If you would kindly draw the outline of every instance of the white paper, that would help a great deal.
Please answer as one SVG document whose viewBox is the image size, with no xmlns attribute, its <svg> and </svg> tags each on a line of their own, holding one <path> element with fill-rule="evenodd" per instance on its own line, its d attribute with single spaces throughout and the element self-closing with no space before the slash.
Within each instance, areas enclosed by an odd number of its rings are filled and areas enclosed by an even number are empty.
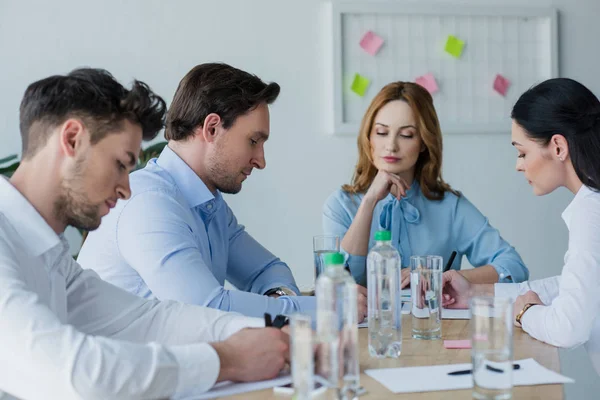
<svg viewBox="0 0 600 400">
<path fill-rule="evenodd" d="M 455 364 L 417 367 L 374 369 L 365 370 L 365 373 L 394 393 L 406 393 L 449 390 L 468 389 L 473 387 L 472 375 L 449 376 L 449 372 L 473 368 L 471 363 L 464 364 Z M 520 370 L 513 370 L 513 386 L 572 383 L 574 380 L 543 367 L 532 358 L 513 362 L 520 364 Z"/>
<path fill-rule="evenodd" d="M 221 397 L 232 396 L 238 394 L 272 388 L 276 386 L 283 386 L 291 383 L 292 379 L 291 375 L 285 375 L 274 379 L 257 382 L 243 383 L 238 383 L 227 381 L 218 383 L 209 391 L 205 393 L 196 395 L 190 394 L 182 395 L 173 397 L 173 400 L 198 400 L 213 399 Z"/>
<path fill-rule="evenodd" d="M 468 309 L 453 309 L 443 308 L 441 316 L 442 319 L 451 319 L 466 320 L 471 319 L 471 311 Z M 415 307 L 412 310 L 413 315 L 418 318 L 430 318 L 430 312 L 428 308 L 419 309 Z M 408 312 L 410 314 L 410 307 Z M 404 314 L 404 307 L 403 312 Z"/>
<path fill-rule="evenodd" d="M 471 319 L 471 311 L 468 309 L 453 309 L 443 308 L 442 311 L 442 319 L 461 319 L 463 320 L 468 319 L 466 320 Z"/>
</svg>

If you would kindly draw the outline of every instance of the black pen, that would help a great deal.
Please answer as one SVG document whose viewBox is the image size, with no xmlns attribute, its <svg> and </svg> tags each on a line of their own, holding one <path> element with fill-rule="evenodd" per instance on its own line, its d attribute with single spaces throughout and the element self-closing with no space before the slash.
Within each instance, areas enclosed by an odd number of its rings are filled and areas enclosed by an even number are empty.
<svg viewBox="0 0 600 400">
<path fill-rule="evenodd" d="M 289 318 L 283 315 L 276 315 L 274 321 L 269 313 L 264 313 L 265 325 L 265 327 L 274 327 L 280 329 L 289 324 Z"/>
<path fill-rule="evenodd" d="M 265 325 L 265 327 L 271 327 L 272 325 L 272 318 L 270 314 L 268 313 L 264 313 Z"/>
<path fill-rule="evenodd" d="M 457 252 L 455 251 L 453 251 L 443 271 L 443 272 L 447 272 L 450 269 L 453 262 L 457 254 Z"/>
<path fill-rule="evenodd" d="M 449 372 L 448 375 L 454 376 L 471 374 L 473 370 L 459 370 L 461 371 L 457 371 Z M 504 372 L 504 370 L 490 366 L 491 365 L 486 365 L 486 369 L 487 369 L 493 372 L 502 373 Z M 521 365 L 517 364 L 513 364 L 513 370 L 519 370 Z"/>
</svg>

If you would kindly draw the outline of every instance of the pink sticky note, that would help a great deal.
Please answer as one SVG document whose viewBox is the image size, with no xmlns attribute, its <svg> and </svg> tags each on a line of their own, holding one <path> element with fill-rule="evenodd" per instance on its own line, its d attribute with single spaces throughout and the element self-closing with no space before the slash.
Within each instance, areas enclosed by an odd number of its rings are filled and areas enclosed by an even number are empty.
<svg viewBox="0 0 600 400">
<path fill-rule="evenodd" d="M 382 38 L 373 32 L 368 30 L 363 37 L 360 42 L 360 46 L 368 53 L 373 56 L 377 53 L 384 42 Z"/>
<path fill-rule="evenodd" d="M 510 85 L 510 81 L 498 73 L 495 78 L 493 86 L 494 90 L 503 96 L 506 96 L 506 93 Z"/>
<path fill-rule="evenodd" d="M 471 347 L 471 341 L 469 340 L 444 340 L 444 347 L 447 349 L 470 349 Z"/>
<path fill-rule="evenodd" d="M 426 75 L 420 76 L 415 79 L 415 82 L 429 91 L 430 95 L 438 91 L 439 89 L 436 82 L 435 78 L 432 73 L 427 73 Z"/>
</svg>

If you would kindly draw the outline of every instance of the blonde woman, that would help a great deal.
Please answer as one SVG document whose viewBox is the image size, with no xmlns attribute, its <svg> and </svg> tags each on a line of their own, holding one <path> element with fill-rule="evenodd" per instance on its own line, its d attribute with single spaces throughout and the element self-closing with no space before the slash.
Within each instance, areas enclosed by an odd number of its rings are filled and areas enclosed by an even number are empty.
<svg viewBox="0 0 600 400">
<path fill-rule="evenodd" d="M 391 230 L 392 243 L 400 252 L 402 259 L 402 287 L 410 283 L 408 267 L 411 255 L 436 254 L 448 259 L 454 250 L 458 254 L 450 268 L 460 270 L 462 257 L 466 256 L 475 269 L 460 271 L 469 281 L 481 283 L 508 282 L 520 282 L 528 279 L 528 270 L 519 255 L 489 223 L 486 217 L 458 191 L 452 189 L 442 178 L 442 135 L 431 95 L 418 84 L 407 82 L 395 82 L 387 85 L 375 96 L 362 120 L 358 141 L 359 157 L 351 184 L 345 185 L 330 196 L 324 205 L 323 222 L 324 233 L 340 235 L 342 249 L 347 255 L 347 263 L 358 284 L 366 285 L 366 255 L 374 244 L 373 235 L 377 229 Z"/>
</svg>

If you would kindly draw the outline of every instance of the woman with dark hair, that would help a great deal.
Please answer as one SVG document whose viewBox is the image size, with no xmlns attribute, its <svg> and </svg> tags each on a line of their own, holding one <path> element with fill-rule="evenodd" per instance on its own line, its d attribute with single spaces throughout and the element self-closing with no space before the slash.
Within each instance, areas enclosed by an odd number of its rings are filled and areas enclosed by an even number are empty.
<svg viewBox="0 0 600 400">
<path fill-rule="evenodd" d="M 400 252 L 402 259 L 402 287 L 410 282 L 409 260 L 412 255 L 437 254 L 447 259 L 454 250 L 459 254 L 451 265 L 453 269 L 460 270 L 462 256 L 466 255 L 470 263 L 477 268 L 460 271 L 472 282 L 520 282 L 528 279 L 528 271 L 519 255 L 488 222 L 487 218 L 460 193 L 452 189 L 442 178 L 442 134 L 431 95 L 418 84 L 407 82 L 395 82 L 387 85 L 375 96 L 363 118 L 358 138 L 359 157 L 352 182 L 333 193 L 325 203 L 323 213 L 323 232 L 340 236 L 342 250 L 348 255 L 347 263 L 358 284 L 366 285 L 366 255 L 374 244 L 372 234 L 379 229 L 391 230 L 392 243 Z"/>
<path fill-rule="evenodd" d="M 504 297 L 516 298 L 514 305 L 515 324 L 535 338 L 558 347 L 573 347 L 584 344 L 598 373 L 600 374 L 600 131 L 600 103 L 596 96 L 582 84 L 570 79 L 560 78 L 545 81 L 527 91 L 519 99 L 512 110 L 512 144 L 518 151 L 517 170 L 523 173 L 537 195 L 549 194 L 560 187 L 565 187 L 576 196 L 561 215 L 569 231 L 569 242 L 561 275 L 545 279 L 517 284 L 473 285 L 462 277 L 452 272 L 444 277 L 444 305 L 453 308 L 467 308 L 469 294 L 475 292 Z"/>
</svg>

